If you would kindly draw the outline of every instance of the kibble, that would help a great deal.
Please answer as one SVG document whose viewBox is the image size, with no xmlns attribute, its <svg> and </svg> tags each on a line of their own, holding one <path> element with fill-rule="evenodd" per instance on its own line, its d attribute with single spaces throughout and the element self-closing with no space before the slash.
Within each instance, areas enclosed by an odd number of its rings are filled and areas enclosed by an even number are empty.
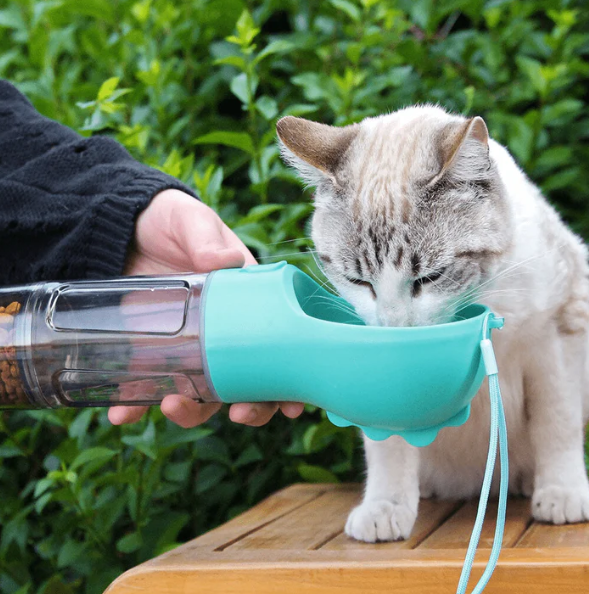
<svg viewBox="0 0 589 594">
<path fill-rule="evenodd" d="M 28 403 L 23 387 L 20 375 L 16 354 L 16 348 L 14 342 L 14 329 L 15 317 L 20 311 L 22 305 L 18 302 L 14 301 L 6 306 L 0 306 L 0 406 L 17 407 Z"/>
</svg>

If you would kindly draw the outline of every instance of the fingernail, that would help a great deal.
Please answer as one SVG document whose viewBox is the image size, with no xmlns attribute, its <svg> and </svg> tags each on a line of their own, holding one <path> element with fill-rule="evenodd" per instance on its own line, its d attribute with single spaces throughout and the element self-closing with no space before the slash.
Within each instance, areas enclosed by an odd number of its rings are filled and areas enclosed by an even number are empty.
<svg viewBox="0 0 589 594">
<path fill-rule="evenodd" d="M 253 423 L 256 419 L 258 416 L 258 414 L 256 410 L 254 409 L 252 409 L 248 414 L 244 422 L 247 423 Z"/>
</svg>

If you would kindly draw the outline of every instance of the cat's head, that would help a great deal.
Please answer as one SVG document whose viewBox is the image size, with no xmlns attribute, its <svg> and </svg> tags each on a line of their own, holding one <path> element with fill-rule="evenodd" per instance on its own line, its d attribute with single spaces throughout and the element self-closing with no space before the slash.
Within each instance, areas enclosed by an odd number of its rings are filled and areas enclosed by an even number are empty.
<svg viewBox="0 0 589 594">
<path fill-rule="evenodd" d="M 278 122 L 277 130 L 285 160 L 296 168 L 306 183 L 315 188 L 315 211 L 312 221 L 312 237 L 327 276 L 342 296 L 355 306 L 357 312 L 369 324 L 399 326 L 432 324 L 451 319 L 460 301 L 491 277 L 511 240 L 511 216 L 503 184 L 496 166 L 489 154 L 489 138 L 485 122 L 479 117 L 469 119 L 449 114 L 436 106 L 418 106 L 363 121 L 359 124 L 338 128 L 287 116 Z"/>
</svg>

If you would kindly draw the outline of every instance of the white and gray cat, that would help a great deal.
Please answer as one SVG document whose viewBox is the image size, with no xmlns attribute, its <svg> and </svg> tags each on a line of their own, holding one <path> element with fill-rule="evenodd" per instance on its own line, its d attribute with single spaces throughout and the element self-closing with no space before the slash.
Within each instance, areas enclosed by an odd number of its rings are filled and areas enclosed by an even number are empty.
<svg viewBox="0 0 589 594">
<path fill-rule="evenodd" d="M 566 226 L 502 146 L 489 138 L 484 119 L 454 116 L 435 106 L 416 106 L 340 128 L 291 117 L 280 119 L 277 128 L 285 160 L 296 168 L 307 183 L 316 188 L 312 237 L 328 278 L 368 324 L 395 326 L 423 325 L 448 321 L 462 302 L 478 300 L 506 319 L 505 329 L 494 334 L 509 435 L 510 492 L 531 496 L 534 518 L 557 524 L 589 520 L 589 484 L 584 462 L 584 427 L 589 415 L 588 352 L 589 303 L 588 250 Z M 489 415 L 487 386 L 473 400 L 471 417 L 463 427 L 443 429 L 434 443 L 419 450 L 396 436 L 380 442 L 364 439 L 368 470 L 364 501 L 349 514 L 345 533 L 362 541 L 407 539 L 417 517 L 419 497 L 466 498 L 479 495 L 488 447 Z"/>
</svg>

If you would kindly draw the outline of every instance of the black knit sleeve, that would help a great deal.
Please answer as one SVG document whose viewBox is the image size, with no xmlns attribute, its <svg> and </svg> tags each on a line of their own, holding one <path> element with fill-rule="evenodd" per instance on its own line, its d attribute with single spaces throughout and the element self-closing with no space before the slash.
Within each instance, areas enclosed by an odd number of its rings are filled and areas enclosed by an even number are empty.
<svg viewBox="0 0 589 594">
<path fill-rule="evenodd" d="M 39 114 L 22 94 L 7 82 L 0 80 L 0 286 L 45 280 L 88 279 L 106 278 L 122 274 L 128 248 L 132 240 L 136 218 L 156 194 L 165 189 L 176 188 L 194 196 L 193 192 L 174 178 L 135 161 L 121 145 L 107 137 L 83 138 L 70 129 Z"/>
</svg>

